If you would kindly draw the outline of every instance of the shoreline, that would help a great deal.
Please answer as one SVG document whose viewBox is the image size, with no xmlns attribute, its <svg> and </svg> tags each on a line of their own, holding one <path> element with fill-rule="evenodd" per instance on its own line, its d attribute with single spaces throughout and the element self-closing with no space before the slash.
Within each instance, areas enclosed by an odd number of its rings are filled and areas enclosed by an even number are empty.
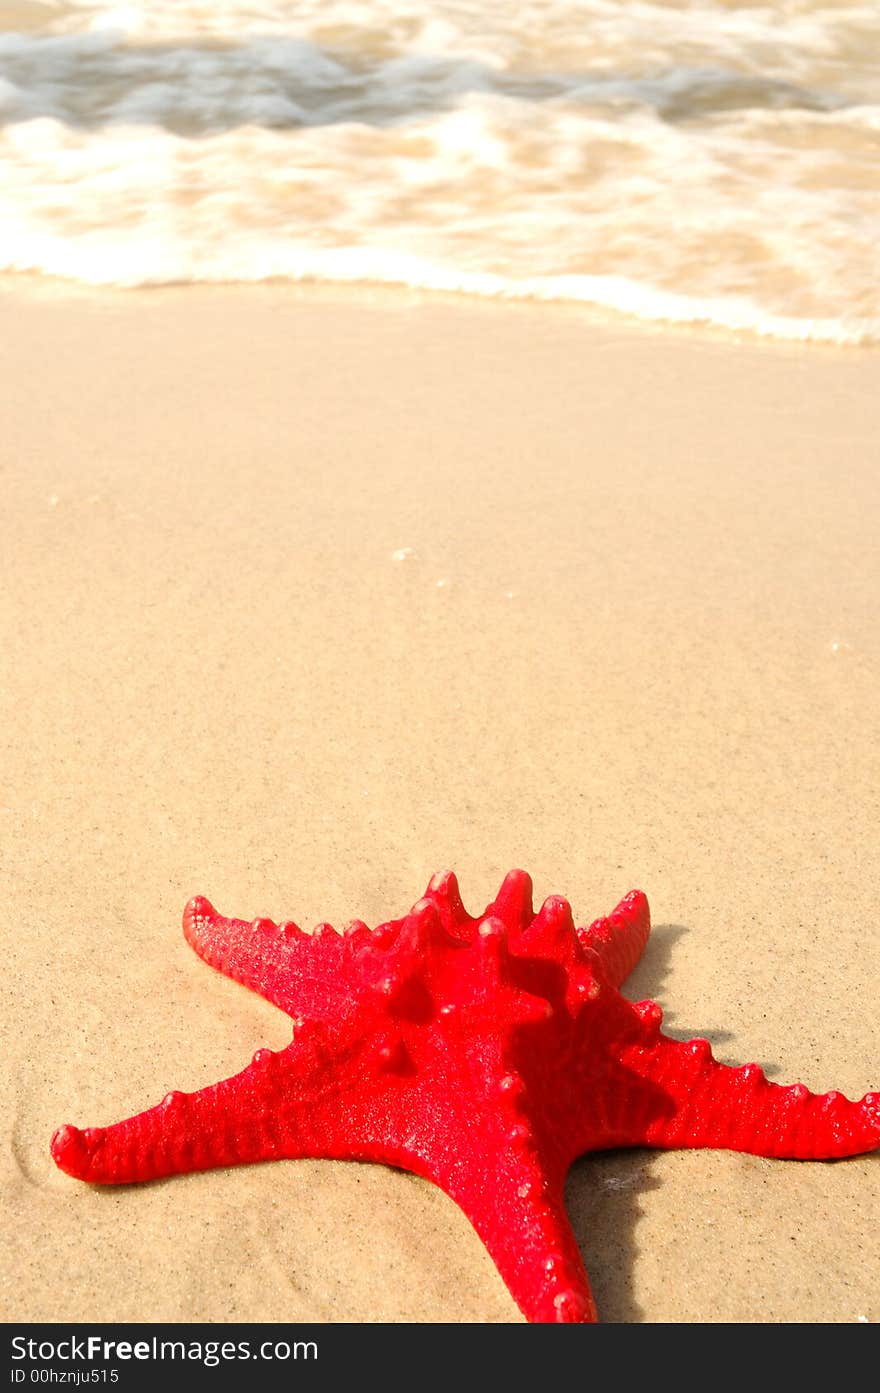
<svg viewBox="0 0 880 1393">
<path fill-rule="evenodd" d="M 27 303 L 113 304 L 118 300 L 219 295 L 272 298 L 287 303 L 367 306 L 380 309 L 427 308 L 446 305 L 472 311 L 537 313 L 546 312 L 590 330 L 668 337 L 687 343 L 699 341 L 724 345 L 826 353 L 869 354 L 880 351 L 880 338 L 839 340 L 775 334 L 758 328 L 732 327 L 708 320 L 667 319 L 639 315 L 588 301 L 548 298 L 526 294 L 480 294 L 465 290 L 446 290 L 369 280 L 290 280 L 282 277 L 251 281 L 185 282 L 149 285 L 95 285 L 70 278 L 29 271 L 0 273 L 0 302 Z"/>
<path fill-rule="evenodd" d="M 700 331 L 587 324 L 579 310 L 379 294 L 374 302 L 272 286 L 22 296 L 2 285 L 4 418 L 0 481 L 7 525 L 0 597 L 6 667 L 0 698 L 6 745 L 0 815 L 12 997 L 5 1023 L 3 1206 L 11 1238 L 1 1278 L 7 1320 L 517 1320 L 517 1312 L 470 1225 L 438 1189 L 386 1168 L 314 1161 L 245 1167 L 108 1192 L 77 1185 L 52 1166 L 48 1138 L 62 1122 L 96 1126 L 237 1071 L 259 1046 L 287 1043 L 288 1018 L 195 959 L 179 932 L 184 902 L 202 892 L 225 914 L 372 924 L 405 911 L 435 871 L 453 866 L 469 910 L 486 905 L 511 866 L 531 871 L 537 896 L 566 894 L 580 925 L 608 911 L 635 885 L 647 891 L 657 929 L 625 993 L 660 1000 L 672 1035 L 706 1035 L 724 1062 L 759 1061 L 772 1079 L 860 1096 L 877 1085 L 875 885 L 880 874 L 879 564 L 868 541 L 879 495 L 880 359 L 849 348 L 721 341 Z M 880 1192 L 877 1156 L 829 1165 L 761 1160 L 729 1152 L 632 1152 L 585 1159 L 569 1176 L 568 1206 L 604 1321 L 841 1321 L 879 1318 L 880 1256 L 870 1223 Z"/>
</svg>

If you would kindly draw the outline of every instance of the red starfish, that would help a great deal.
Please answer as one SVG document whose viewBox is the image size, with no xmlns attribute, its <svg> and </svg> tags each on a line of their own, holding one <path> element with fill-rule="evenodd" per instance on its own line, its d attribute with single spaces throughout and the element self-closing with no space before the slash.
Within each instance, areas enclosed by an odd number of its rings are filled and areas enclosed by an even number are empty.
<svg viewBox="0 0 880 1393">
<path fill-rule="evenodd" d="M 660 1034 L 661 1010 L 652 1000 L 633 1004 L 616 990 L 641 955 L 651 927 L 646 897 L 633 890 L 609 917 L 577 930 L 566 899 L 549 897 L 535 916 L 529 875 L 514 869 L 482 916 L 467 915 L 453 873 L 438 874 L 409 914 L 371 930 L 356 920 L 340 936 L 328 924 L 307 935 L 294 924 L 222 919 L 204 897 L 191 900 L 184 913 L 184 935 L 206 962 L 261 993 L 293 1017 L 294 1041 L 278 1054 L 262 1048 L 240 1074 L 192 1094 L 170 1093 L 160 1105 L 105 1129 L 60 1128 L 51 1140 L 54 1161 L 72 1176 L 100 1184 L 145 1181 L 175 1173 L 279 1158 L 328 1157 L 381 1162 L 409 1170 L 436 1182 L 467 1213 L 528 1320 L 590 1322 L 597 1317 L 580 1253 L 566 1215 L 563 1191 L 568 1166 L 584 1152 L 621 1147 L 719 1147 L 778 1157 L 823 1158 L 856 1154 L 880 1146 L 880 1093 L 857 1102 L 770 1083 L 755 1063 L 734 1069 L 714 1061 L 707 1040 L 676 1041 Z"/>
</svg>

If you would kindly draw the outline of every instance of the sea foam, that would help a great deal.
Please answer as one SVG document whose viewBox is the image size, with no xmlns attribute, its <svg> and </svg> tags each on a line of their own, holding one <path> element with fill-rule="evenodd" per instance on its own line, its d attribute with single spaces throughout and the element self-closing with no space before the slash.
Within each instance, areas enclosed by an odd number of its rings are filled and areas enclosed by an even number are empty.
<svg viewBox="0 0 880 1393">
<path fill-rule="evenodd" d="M 768 10 L 713 3 L 613 4 L 606 0 L 549 0 L 514 10 L 463 0 L 379 0 L 367 10 L 338 0 L 305 3 L 163 0 L 121 7 L 83 1 L 47 7 L 47 22 L 24 34 L 0 32 L 0 267 L 122 287 L 194 281 L 320 280 L 381 282 L 468 294 L 588 303 L 657 321 L 703 323 L 787 338 L 852 343 L 880 341 L 880 105 L 877 100 L 880 44 L 876 10 L 788 0 L 784 25 Z"/>
</svg>

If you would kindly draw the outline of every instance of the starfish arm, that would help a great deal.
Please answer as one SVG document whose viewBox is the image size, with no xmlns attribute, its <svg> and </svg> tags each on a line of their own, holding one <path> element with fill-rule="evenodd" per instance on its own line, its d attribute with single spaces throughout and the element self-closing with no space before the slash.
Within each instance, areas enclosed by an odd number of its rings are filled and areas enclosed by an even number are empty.
<svg viewBox="0 0 880 1393">
<path fill-rule="evenodd" d="M 605 976 L 616 986 L 620 986 L 638 962 L 647 943 L 650 932 L 650 913 L 647 899 L 643 892 L 634 889 L 626 895 L 611 914 L 594 922 L 587 928 L 577 930 L 582 947 L 593 950 L 598 957 Z"/>
<path fill-rule="evenodd" d="M 318 1016 L 323 1008 L 332 1010 L 339 988 L 334 992 L 328 981 L 339 975 L 347 941 L 328 925 L 323 925 L 310 935 L 291 922 L 277 924 L 268 918 L 258 918 L 250 922 L 222 917 L 205 897 L 197 896 L 188 902 L 183 913 L 183 930 L 188 943 L 203 960 L 220 972 L 252 989 L 291 1015 Z"/>
<path fill-rule="evenodd" d="M 564 1174 L 549 1175 L 536 1156 L 517 1136 L 493 1157 L 487 1153 L 480 1169 L 463 1165 L 451 1176 L 433 1177 L 467 1215 L 482 1240 L 513 1297 L 528 1322 L 594 1323 L 598 1318 L 583 1261 L 567 1215 L 564 1200 Z"/>
<path fill-rule="evenodd" d="M 190 1094 L 172 1092 L 159 1105 L 110 1126 L 81 1130 L 66 1124 L 52 1136 L 51 1151 L 56 1164 L 69 1175 L 100 1185 L 147 1181 L 170 1175 L 264 1160 L 325 1155 L 316 1119 L 322 1108 L 322 1061 L 307 1046 L 294 1044 L 280 1054 L 265 1049 L 257 1052 L 252 1063 L 237 1075 Z M 295 1063 L 294 1077 L 284 1060 Z"/>
<path fill-rule="evenodd" d="M 621 1061 L 642 1080 L 642 1090 L 635 1087 L 627 1143 L 667 1148 L 716 1147 L 781 1158 L 830 1159 L 860 1154 L 880 1147 L 880 1093 L 869 1093 L 859 1101 L 851 1101 L 839 1092 L 813 1095 L 804 1085 L 782 1086 L 768 1081 L 757 1063 L 734 1068 L 715 1061 L 706 1040 L 677 1041 L 658 1034 L 650 1043 L 627 1050 Z"/>
</svg>

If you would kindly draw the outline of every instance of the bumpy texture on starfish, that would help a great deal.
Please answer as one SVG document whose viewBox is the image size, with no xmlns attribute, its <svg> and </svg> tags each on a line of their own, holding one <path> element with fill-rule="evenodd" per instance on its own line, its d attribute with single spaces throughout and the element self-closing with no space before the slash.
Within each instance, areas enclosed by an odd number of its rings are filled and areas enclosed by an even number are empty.
<svg viewBox="0 0 880 1393">
<path fill-rule="evenodd" d="M 467 915 L 453 873 L 436 875 L 409 914 L 371 930 L 356 920 L 340 935 L 324 924 L 309 936 L 294 924 L 224 919 L 200 896 L 186 906 L 183 931 L 195 951 L 214 967 L 253 988 L 293 1017 L 294 1041 L 281 1052 L 260 1049 L 241 1074 L 192 1094 L 172 1093 L 148 1111 L 104 1129 L 59 1128 L 52 1139 L 52 1157 L 65 1172 L 96 1184 L 144 1181 L 172 1174 L 279 1158 L 328 1157 L 388 1163 L 426 1177 L 440 1186 L 468 1215 L 522 1311 L 532 1321 L 590 1322 L 597 1317 L 583 1262 L 564 1209 L 564 1180 L 572 1160 L 588 1151 L 624 1147 L 719 1147 L 778 1157 L 827 1158 L 857 1154 L 880 1146 L 880 1093 L 857 1101 L 769 1083 L 755 1063 L 734 1069 L 714 1061 L 707 1040 L 680 1042 L 660 1033 L 661 1010 L 652 1000 L 633 1004 L 616 990 L 641 956 L 650 928 L 647 898 L 633 890 L 609 917 L 578 930 L 566 899 L 551 896 L 534 915 L 528 874 L 514 869 L 482 916 Z"/>
</svg>

